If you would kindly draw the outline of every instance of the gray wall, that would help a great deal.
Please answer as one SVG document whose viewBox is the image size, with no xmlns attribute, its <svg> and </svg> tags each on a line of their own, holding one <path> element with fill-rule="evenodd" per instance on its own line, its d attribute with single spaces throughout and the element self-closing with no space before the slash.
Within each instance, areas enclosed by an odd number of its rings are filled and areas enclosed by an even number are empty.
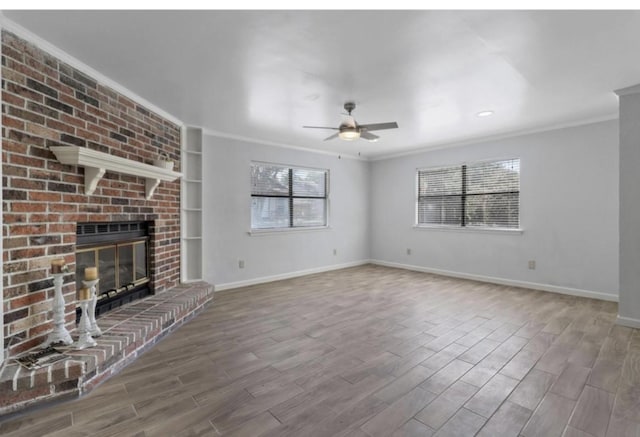
<svg viewBox="0 0 640 437">
<path fill-rule="evenodd" d="M 364 262 L 369 258 L 369 162 L 328 155 L 213 136 L 205 134 L 203 140 L 203 250 L 204 280 L 216 285 L 216 290 L 307 272 Z M 330 169 L 330 228 L 325 230 L 294 231 L 255 235 L 249 235 L 250 225 L 250 161 L 260 161 Z M 237 262 L 241 259 L 245 261 L 245 269 L 240 269 Z"/>
<path fill-rule="evenodd" d="M 392 264 L 410 265 L 429 270 L 441 270 L 469 277 L 499 279 L 505 282 L 582 295 L 615 299 L 618 293 L 618 131 L 616 120 L 440 150 L 373 162 L 371 175 L 372 259 Z M 457 164 L 487 159 L 521 157 L 521 234 L 415 229 L 415 173 L 417 168 Z M 528 260 L 536 260 L 536 270 L 528 269 Z M 407 248 L 411 248 L 411 255 L 407 255 Z"/>
<path fill-rule="evenodd" d="M 359 263 L 371 259 L 387 264 L 606 299 L 617 299 L 619 286 L 618 181 L 619 173 L 618 124 L 616 120 L 479 143 L 369 162 L 213 136 L 205 134 L 203 148 L 203 252 L 204 278 L 221 289 Z M 415 173 L 417 168 L 457 164 L 487 159 L 521 157 L 521 233 L 499 233 L 463 230 L 431 230 L 415 228 Z M 329 230 L 250 235 L 249 165 L 253 160 L 330 169 L 331 182 Z M 536 270 L 528 269 L 528 260 L 536 260 Z M 239 259 L 245 260 L 245 269 L 238 268 Z"/>
<path fill-rule="evenodd" d="M 640 126 L 638 122 L 640 118 L 640 86 L 636 86 L 626 90 L 620 95 L 620 209 L 619 214 L 620 222 L 620 267 L 619 271 L 620 287 L 619 323 L 640 329 L 640 180 Z"/>
</svg>

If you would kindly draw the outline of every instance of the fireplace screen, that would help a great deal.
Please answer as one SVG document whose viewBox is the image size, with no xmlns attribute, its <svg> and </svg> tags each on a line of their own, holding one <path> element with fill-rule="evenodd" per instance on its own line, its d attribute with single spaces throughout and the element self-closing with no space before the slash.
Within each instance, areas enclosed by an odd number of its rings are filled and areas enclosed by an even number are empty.
<svg viewBox="0 0 640 437">
<path fill-rule="evenodd" d="M 99 280 L 99 294 L 117 293 L 133 287 L 149 280 L 147 258 L 147 244 L 146 240 L 114 244 L 76 251 L 76 268 L 77 288 L 81 287 L 85 267 L 97 266 Z"/>
<path fill-rule="evenodd" d="M 113 308 L 150 294 L 149 285 L 150 280 L 148 255 L 149 251 L 149 239 L 146 223 L 126 223 L 92 224 L 78 224 L 76 258 L 76 286 L 79 290 L 83 285 L 84 271 L 85 267 L 97 267 L 100 280 L 97 293 L 98 297 L 96 313 L 100 314 Z"/>
</svg>

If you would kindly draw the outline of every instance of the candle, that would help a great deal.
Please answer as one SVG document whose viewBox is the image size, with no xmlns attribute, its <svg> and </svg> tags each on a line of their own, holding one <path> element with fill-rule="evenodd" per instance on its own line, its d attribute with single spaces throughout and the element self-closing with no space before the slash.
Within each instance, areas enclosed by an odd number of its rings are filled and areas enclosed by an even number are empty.
<svg viewBox="0 0 640 437">
<path fill-rule="evenodd" d="M 85 280 L 89 281 L 91 280 L 95 280 L 98 278 L 97 267 L 88 267 L 84 269 Z"/>
<path fill-rule="evenodd" d="M 89 288 L 83 287 L 78 291 L 78 295 L 77 296 L 79 301 L 88 300 L 91 298 L 91 292 Z"/>
<path fill-rule="evenodd" d="M 65 265 L 65 260 L 61 258 L 57 259 L 53 259 L 51 262 L 51 270 L 52 274 L 59 274 L 64 273 L 63 269 Z"/>
</svg>

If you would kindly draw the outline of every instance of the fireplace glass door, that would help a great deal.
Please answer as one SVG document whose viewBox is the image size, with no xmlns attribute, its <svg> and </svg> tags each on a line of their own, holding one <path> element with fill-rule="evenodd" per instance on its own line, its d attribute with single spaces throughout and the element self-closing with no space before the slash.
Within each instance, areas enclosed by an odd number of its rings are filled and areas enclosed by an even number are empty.
<svg viewBox="0 0 640 437">
<path fill-rule="evenodd" d="M 147 253 L 147 239 L 142 239 L 137 241 L 130 241 L 88 248 L 78 249 L 76 253 L 76 285 L 77 289 L 81 288 L 85 268 L 94 266 L 98 267 L 98 276 L 100 280 L 98 287 L 98 297 L 109 297 L 132 288 L 149 281 L 149 275 Z"/>
</svg>

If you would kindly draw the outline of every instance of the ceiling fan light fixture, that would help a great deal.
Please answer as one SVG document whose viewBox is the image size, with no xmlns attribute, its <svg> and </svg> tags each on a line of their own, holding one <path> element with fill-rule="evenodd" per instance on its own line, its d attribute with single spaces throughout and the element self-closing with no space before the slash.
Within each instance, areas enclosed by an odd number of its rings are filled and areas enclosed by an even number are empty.
<svg viewBox="0 0 640 437">
<path fill-rule="evenodd" d="M 358 130 L 352 129 L 344 129 L 346 130 L 341 130 L 338 134 L 339 138 L 346 141 L 352 141 L 357 139 L 360 138 L 360 133 Z"/>
<path fill-rule="evenodd" d="M 478 117 L 488 117 L 493 115 L 494 113 L 495 112 L 490 110 L 486 110 L 484 111 L 479 112 L 475 115 Z"/>
<path fill-rule="evenodd" d="M 323 140 L 326 141 L 338 138 L 347 141 L 353 141 L 361 138 L 370 142 L 376 142 L 379 137 L 369 131 L 374 131 L 399 128 L 397 122 L 388 122 L 364 124 L 358 124 L 350 113 L 355 109 L 355 103 L 351 102 L 346 102 L 344 107 L 348 114 L 347 118 L 337 127 L 319 126 L 302 126 L 303 128 L 326 129 L 338 131 Z"/>
</svg>

